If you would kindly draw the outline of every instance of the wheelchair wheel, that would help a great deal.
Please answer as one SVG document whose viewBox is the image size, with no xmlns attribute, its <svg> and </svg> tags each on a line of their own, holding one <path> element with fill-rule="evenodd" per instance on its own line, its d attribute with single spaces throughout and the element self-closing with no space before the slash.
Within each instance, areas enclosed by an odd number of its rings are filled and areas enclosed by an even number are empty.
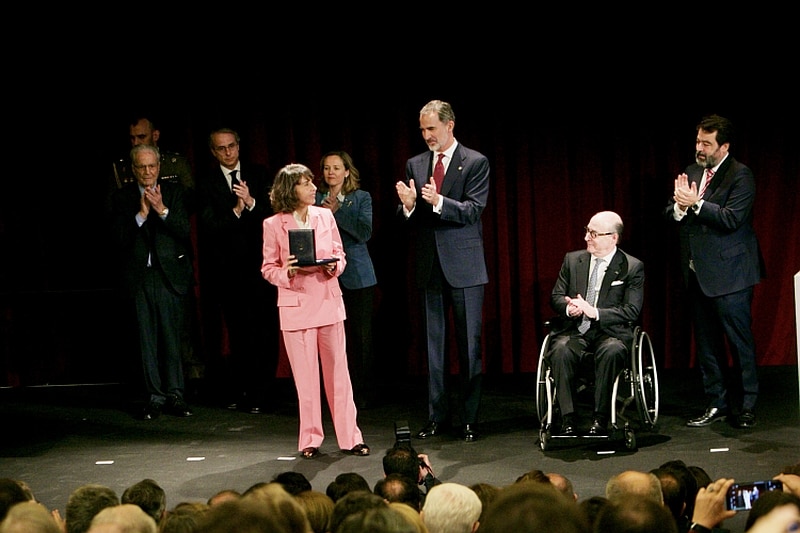
<svg viewBox="0 0 800 533">
<path fill-rule="evenodd" d="M 653 429 L 657 423 L 659 410 L 659 386 L 656 366 L 652 343 L 648 334 L 637 327 L 635 334 L 636 344 L 632 353 L 633 359 L 632 369 L 637 409 L 641 422 L 649 429 Z"/>
<path fill-rule="evenodd" d="M 549 346 L 550 334 L 547 334 L 542 344 L 540 351 L 537 370 L 536 387 L 536 401 L 537 415 L 540 423 L 540 427 L 544 428 L 552 423 L 552 413 L 554 397 L 554 390 L 548 367 L 545 362 L 545 357 Z"/>
</svg>

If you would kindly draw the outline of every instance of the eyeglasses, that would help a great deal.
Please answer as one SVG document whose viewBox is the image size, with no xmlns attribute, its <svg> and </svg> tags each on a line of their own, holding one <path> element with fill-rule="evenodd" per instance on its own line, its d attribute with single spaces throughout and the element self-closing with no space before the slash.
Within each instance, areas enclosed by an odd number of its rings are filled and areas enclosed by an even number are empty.
<svg viewBox="0 0 800 533">
<path fill-rule="evenodd" d="M 141 165 L 135 164 L 133 165 L 134 169 L 141 171 L 144 170 L 150 170 L 154 171 L 157 170 L 158 166 L 157 164 L 151 164 Z"/>
<path fill-rule="evenodd" d="M 584 236 L 587 232 L 593 240 L 594 239 L 600 236 L 607 236 L 613 234 L 617 232 L 605 232 L 601 233 L 591 229 L 587 226 L 585 227 L 584 228 L 585 232 Z"/>
</svg>

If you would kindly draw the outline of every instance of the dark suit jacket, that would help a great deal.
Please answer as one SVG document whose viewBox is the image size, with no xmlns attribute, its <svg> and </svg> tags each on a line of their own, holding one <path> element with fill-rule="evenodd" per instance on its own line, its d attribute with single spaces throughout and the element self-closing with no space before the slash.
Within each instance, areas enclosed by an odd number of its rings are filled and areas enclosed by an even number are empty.
<svg viewBox="0 0 800 533">
<path fill-rule="evenodd" d="M 645 273 L 643 262 L 618 248 L 607 268 L 599 293 L 596 306 L 599 311 L 599 321 L 592 323 L 592 328 L 599 328 L 608 335 L 627 342 L 631 340 L 633 332 L 631 325 L 638 320 L 643 302 Z M 561 319 L 553 330 L 554 335 L 573 329 L 577 329 L 582 317 L 570 318 L 566 317 L 566 306 L 565 295 L 574 298 L 577 294 L 586 295 L 591 261 L 591 255 L 585 250 L 567 252 L 551 295 L 551 306 Z"/>
<path fill-rule="evenodd" d="M 190 235 L 190 223 L 185 202 L 185 189 L 176 183 L 165 182 L 160 184 L 163 203 L 170 210 L 168 215 L 164 221 L 152 209 L 144 224 L 140 227 L 134 218 L 139 210 L 141 194 L 137 183 L 131 183 L 116 191 L 112 197 L 112 223 L 113 233 L 119 254 L 120 269 L 124 286 L 132 293 L 141 284 L 147 267 L 148 255 L 152 242 L 153 265 L 164 273 L 169 288 L 178 294 L 183 295 L 187 293 L 193 282 L 193 272 Z"/>
<path fill-rule="evenodd" d="M 240 218 L 233 213 L 235 202 L 226 178 L 218 164 L 214 165 L 212 170 L 198 180 L 199 211 L 198 246 L 201 262 L 201 274 L 205 277 L 206 271 L 216 279 L 221 275 L 230 279 L 234 276 L 242 276 L 252 281 L 263 283 L 260 272 L 262 259 L 263 220 L 272 214 L 268 194 L 267 169 L 261 165 L 251 164 L 241 161 L 239 177 L 246 182 L 252 196 L 256 201 L 253 211 L 244 208 Z"/>
<path fill-rule="evenodd" d="M 752 171 L 729 155 L 719 168 L 706 191 L 703 204 L 697 215 L 691 208 L 679 223 L 680 237 L 681 265 L 684 279 L 688 284 L 689 274 L 689 258 L 693 260 L 698 283 L 704 294 L 710 297 L 733 293 L 757 284 L 764 274 L 763 261 L 752 222 L 755 193 L 755 181 Z M 691 164 L 686 170 L 690 183 L 700 184 L 704 169 L 699 164 Z M 669 202 L 665 212 L 667 219 L 673 221 L 674 200 Z"/>
<path fill-rule="evenodd" d="M 444 178 L 441 193 L 444 199 L 441 215 L 434 213 L 432 206 L 422 199 L 421 188 L 432 176 L 433 151 L 428 151 L 408 159 L 406 166 L 406 179 L 414 179 L 417 192 L 417 203 L 409 221 L 417 229 L 416 242 L 416 282 L 421 288 L 427 283 L 437 252 L 444 276 L 451 286 L 458 288 L 471 287 L 488 283 L 488 275 L 485 261 L 481 217 L 488 198 L 490 165 L 487 158 L 479 152 L 470 149 L 458 143 Z M 402 205 L 398 208 L 402 217 Z"/>
</svg>

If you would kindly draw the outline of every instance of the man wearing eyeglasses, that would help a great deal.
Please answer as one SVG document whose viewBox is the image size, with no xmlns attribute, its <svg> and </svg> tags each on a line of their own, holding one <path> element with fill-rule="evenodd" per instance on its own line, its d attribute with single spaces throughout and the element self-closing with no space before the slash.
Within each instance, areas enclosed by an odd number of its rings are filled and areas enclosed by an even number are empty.
<svg viewBox="0 0 800 533">
<path fill-rule="evenodd" d="M 617 213 L 605 211 L 594 215 L 585 228 L 586 249 L 567 252 L 551 295 L 551 306 L 561 320 L 555 320 L 548 355 L 556 388 L 556 398 L 562 418 L 561 435 L 577 435 L 578 418 L 575 412 L 576 375 L 588 353 L 592 352 L 595 377 L 594 406 L 588 434 L 594 436 L 606 435 L 608 422 L 614 403 L 612 396 L 613 381 L 625 365 L 633 335 L 633 325 L 638 319 L 642 308 L 645 276 L 643 262 L 617 247 L 623 231 L 623 221 Z"/>
<path fill-rule="evenodd" d="M 267 168 L 240 158 L 240 135 L 230 127 L 213 130 L 208 137 L 208 147 L 213 159 L 206 172 L 201 173 L 198 180 L 199 206 L 198 249 L 205 330 L 210 351 L 208 376 L 214 376 L 211 392 L 226 408 L 260 414 L 267 408 L 267 393 L 273 390 L 278 357 L 279 325 L 276 305 L 277 289 L 261 276 L 263 230 L 262 221 L 273 213 L 268 196 Z M 227 334 L 227 347 L 223 342 L 223 323 Z"/>
<path fill-rule="evenodd" d="M 162 411 L 182 418 L 193 415 L 184 398 L 184 379 L 182 357 L 182 332 L 186 314 L 186 299 L 193 282 L 193 272 L 189 217 L 186 205 L 184 188 L 176 183 L 158 183 L 160 154 L 156 147 L 142 143 L 131 150 L 132 167 L 138 181 L 124 186 L 112 195 L 112 231 L 119 255 L 123 286 L 126 288 L 135 311 L 145 394 L 145 405 L 141 413 L 141 419 L 150 420 L 158 417 Z"/>
</svg>

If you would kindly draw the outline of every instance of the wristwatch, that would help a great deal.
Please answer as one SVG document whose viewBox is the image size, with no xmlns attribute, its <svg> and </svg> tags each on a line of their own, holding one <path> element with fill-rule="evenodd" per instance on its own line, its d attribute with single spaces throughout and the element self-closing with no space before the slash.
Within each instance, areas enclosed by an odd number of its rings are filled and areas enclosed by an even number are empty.
<svg viewBox="0 0 800 533">
<path fill-rule="evenodd" d="M 696 533 L 711 533 L 711 529 L 696 522 L 692 522 L 689 527 L 689 531 L 693 531 Z"/>
<path fill-rule="evenodd" d="M 160 216 L 162 217 L 166 217 L 169 213 L 169 209 L 166 207 L 161 211 Z"/>
</svg>

